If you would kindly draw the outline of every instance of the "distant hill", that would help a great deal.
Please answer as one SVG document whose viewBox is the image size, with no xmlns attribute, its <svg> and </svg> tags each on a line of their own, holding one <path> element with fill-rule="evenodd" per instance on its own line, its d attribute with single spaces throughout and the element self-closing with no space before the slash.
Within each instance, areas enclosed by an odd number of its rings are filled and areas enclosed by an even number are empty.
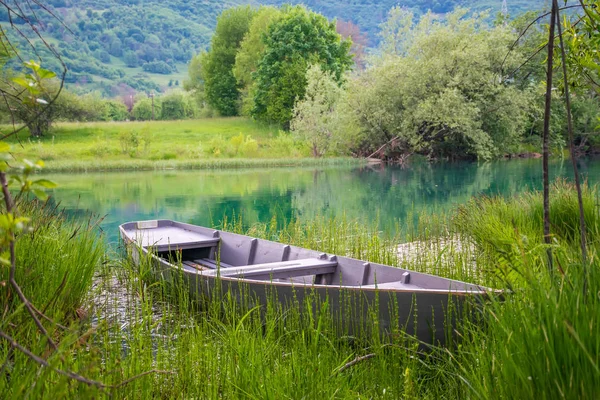
<svg viewBox="0 0 600 400">
<path fill-rule="evenodd" d="M 107 96 L 115 96 L 136 91 L 160 91 L 180 85 L 187 75 L 187 63 L 193 54 L 207 47 L 218 16 L 224 9 L 242 4 L 259 4 L 281 5 L 285 3 L 302 4 L 329 17 L 354 23 L 366 34 L 371 45 L 378 42 L 378 26 L 384 20 L 389 9 L 398 4 L 419 14 L 430 10 L 436 13 L 446 13 L 458 6 L 469 7 L 477 12 L 488 8 L 493 16 L 501 10 L 502 0 L 469 1 L 465 0 L 253 0 L 101 0 L 46 0 L 45 4 L 62 20 L 62 24 L 44 12 L 36 12 L 43 27 L 43 34 L 61 55 L 68 67 L 67 85 L 73 90 L 82 91 L 98 90 Z M 508 0 L 509 12 L 513 15 L 544 6 L 539 0 Z M 46 66 L 58 71 L 59 65 L 41 45 L 40 53 L 46 60 Z M 8 17 L 2 8 L 0 23 L 7 24 Z M 27 49 L 27 43 L 15 37 L 21 49 Z"/>
</svg>

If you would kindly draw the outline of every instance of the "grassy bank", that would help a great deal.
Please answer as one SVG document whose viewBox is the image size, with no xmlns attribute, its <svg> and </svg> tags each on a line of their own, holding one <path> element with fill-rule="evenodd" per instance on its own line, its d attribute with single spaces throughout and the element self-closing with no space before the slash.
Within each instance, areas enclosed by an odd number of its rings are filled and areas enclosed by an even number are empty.
<svg viewBox="0 0 600 400">
<path fill-rule="evenodd" d="M 538 209 L 540 193 L 527 193 L 510 199 L 490 198 L 477 199 L 453 215 L 421 218 L 411 237 L 417 244 L 416 251 L 399 253 L 398 238 L 383 237 L 373 224 L 342 218 L 318 218 L 255 225 L 245 233 L 332 253 L 342 254 L 502 288 L 519 286 L 501 302 L 490 301 L 479 310 L 483 323 L 459 325 L 460 346 L 421 352 L 416 343 L 398 332 L 385 342 L 378 336 L 345 336 L 336 333 L 324 302 L 312 312 L 299 313 L 293 307 L 285 310 L 273 302 L 261 308 L 240 306 L 231 297 L 200 310 L 195 308 L 182 285 L 153 280 L 147 262 L 137 269 L 126 259 L 104 266 L 95 294 L 96 316 L 63 334 L 61 356 L 50 356 L 54 366 L 74 370 L 115 387 L 102 389 L 74 383 L 46 368 L 40 368 L 20 354 L 12 356 L 10 373 L 0 373 L 0 393 L 12 397 L 53 398 L 67 397 L 164 398 L 435 398 L 593 398 L 600 388 L 600 341 L 597 334 L 600 312 L 599 214 L 596 189 L 586 190 L 586 212 L 589 218 L 590 254 L 586 284 L 575 231 L 578 223 L 571 186 L 558 182 L 553 190 L 556 240 L 552 247 L 556 268 L 552 274 L 546 269 L 546 246 L 542 245 Z M 222 228 L 236 232 L 245 231 L 240 220 L 224 222 Z M 0 362 L 6 359 L 6 347 L 1 347 Z"/>
<path fill-rule="evenodd" d="M 17 138 L 12 138 L 15 156 L 46 161 L 45 171 L 84 171 L 227 168 L 337 164 L 359 162 L 350 158 L 318 159 L 311 158 L 307 144 L 293 139 L 289 134 L 280 132 L 276 127 L 260 124 L 245 118 L 216 118 L 210 119 L 173 121 L 73 123 L 58 123 L 45 138 L 31 139 L 26 131 Z"/>
</svg>

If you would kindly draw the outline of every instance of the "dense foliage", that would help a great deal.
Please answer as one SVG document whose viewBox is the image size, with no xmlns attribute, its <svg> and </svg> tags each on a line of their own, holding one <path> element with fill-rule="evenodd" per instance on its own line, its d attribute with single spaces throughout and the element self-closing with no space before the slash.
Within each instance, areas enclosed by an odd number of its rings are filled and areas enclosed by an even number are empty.
<svg viewBox="0 0 600 400">
<path fill-rule="evenodd" d="M 216 30 L 211 42 L 211 47 L 202 62 L 202 75 L 204 79 L 204 90 L 207 102 L 212 105 L 222 116 L 238 115 L 239 85 L 233 73 L 236 58 L 240 45 L 249 29 L 250 24 L 256 12 L 248 6 L 226 10 L 218 17 Z"/>
<path fill-rule="evenodd" d="M 306 73 L 310 63 L 319 63 L 324 70 L 332 73 L 337 82 L 341 82 L 343 74 L 351 67 L 351 58 L 349 54 L 350 41 L 342 40 L 336 31 L 335 24 L 330 22 L 323 16 L 310 11 L 303 7 L 294 7 L 287 10 L 284 17 L 269 27 L 268 33 L 264 38 L 265 49 L 256 73 L 256 92 L 254 96 L 254 106 L 250 113 L 255 118 L 287 126 L 291 118 L 295 101 L 304 97 L 306 85 Z"/>
<path fill-rule="evenodd" d="M 322 69 L 333 73 L 336 82 L 341 83 L 344 72 L 351 67 L 350 41 L 342 39 L 336 31 L 336 26 L 324 17 L 301 6 L 278 8 L 264 7 L 255 12 L 246 6 L 225 11 L 220 17 L 210 50 L 196 57 L 190 65 L 188 89 L 196 92 L 196 96 L 222 115 L 234 115 L 240 113 L 248 113 L 256 119 L 288 127 L 296 100 L 303 98 L 306 85 L 306 72 L 310 63 L 319 63 Z"/>
<path fill-rule="evenodd" d="M 489 159 L 505 155 L 538 150 L 543 118 L 543 56 L 535 57 L 527 63 L 528 58 L 544 43 L 542 26 L 534 26 L 514 45 L 516 40 L 532 18 L 529 14 L 509 24 L 500 23 L 490 27 L 485 16 L 469 16 L 466 10 L 457 10 L 442 19 L 430 13 L 419 18 L 402 8 L 393 8 L 382 28 L 379 55 L 371 58 L 369 68 L 349 76 L 341 95 L 326 86 L 321 86 L 322 93 L 296 104 L 296 115 L 292 125 L 297 132 L 306 131 L 302 126 L 310 120 L 313 140 L 319 136 L 320 148 L 334 148 L 338 153 L 341 146 L 355 154 L 404 161 L 410 154 L 421 154 L 430 159 Z M 583 151 L 591 150 L 597 142 L 598 120 L 600 109 L 597 94 L 584 86 L 573 100 L 576 135 Z M 556 92 L 551 125 L 551 139 L 556 150 L 566 144 L 566 116 L 564 104 Z M 328 105 L 325 113 L 319 110 L 328 99 L 338 99 Z M 307 107 L 312 101 L 311 112 L 307 112 Z M 321 105 L 313 103 L 319 97 Z M 336 147 L 324 142 L 325 138 Z"/>
</svg>

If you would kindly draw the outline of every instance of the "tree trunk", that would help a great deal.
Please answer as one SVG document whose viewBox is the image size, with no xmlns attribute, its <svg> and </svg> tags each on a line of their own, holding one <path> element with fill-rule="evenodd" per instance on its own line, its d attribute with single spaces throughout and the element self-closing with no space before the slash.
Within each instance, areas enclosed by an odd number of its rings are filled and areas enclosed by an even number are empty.
<svg viewBox="0 0 600 400">
<path fill-rule="evenodd" d="M 548 168 L 549 150 L 548 146 L 549 136 L 551 110 L 552 92 L 553 66 L 555 26 L 557 12 L 556 1 L 553 1 L 549 33 L 548 45 L 547 70 L 545 108 L 543 138 L 543 209 L 544 231 L 544 243 L 551 244 L 550 227 L 549 191 L 549 173 Z M 553 267 L 552 252 L 549 247 L 547 251 L 548 257 L 548 268 L 552 273 Z"/>
</svg>

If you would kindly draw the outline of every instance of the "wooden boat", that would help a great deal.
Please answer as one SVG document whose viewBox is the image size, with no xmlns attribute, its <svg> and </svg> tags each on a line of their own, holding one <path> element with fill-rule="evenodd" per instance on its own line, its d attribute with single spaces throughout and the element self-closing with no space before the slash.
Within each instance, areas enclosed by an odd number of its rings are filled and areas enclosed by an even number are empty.
<svg viewBox="0 0 600 400">
<path fill-rule="evenodd" d="M 263 303 L 274 298 L 283 304 L 303 304 L 308 295 L 327 300 L 330 310 L 339 322 L 339 326 L 347 332 L 376 328 L 385 331 L 402 330 L 426 343 L 444 343 L 466 299 L 485 297 L 489 290 L 475 285 L 394 267 L 306 249 L 251 237 L 168 220 L 152 220 L 126 223 L 120 226 L 120 236 L 131 249 L 134 260 L 139 263 L 141 257 L 150 257 L 157 273 L 165 279 L 172 279 L 174 273 L 182 273 L 194 294 L 207 299 L 218 287 L 239 297 L 250 295 L 256 302 Z"/>
</svg>

